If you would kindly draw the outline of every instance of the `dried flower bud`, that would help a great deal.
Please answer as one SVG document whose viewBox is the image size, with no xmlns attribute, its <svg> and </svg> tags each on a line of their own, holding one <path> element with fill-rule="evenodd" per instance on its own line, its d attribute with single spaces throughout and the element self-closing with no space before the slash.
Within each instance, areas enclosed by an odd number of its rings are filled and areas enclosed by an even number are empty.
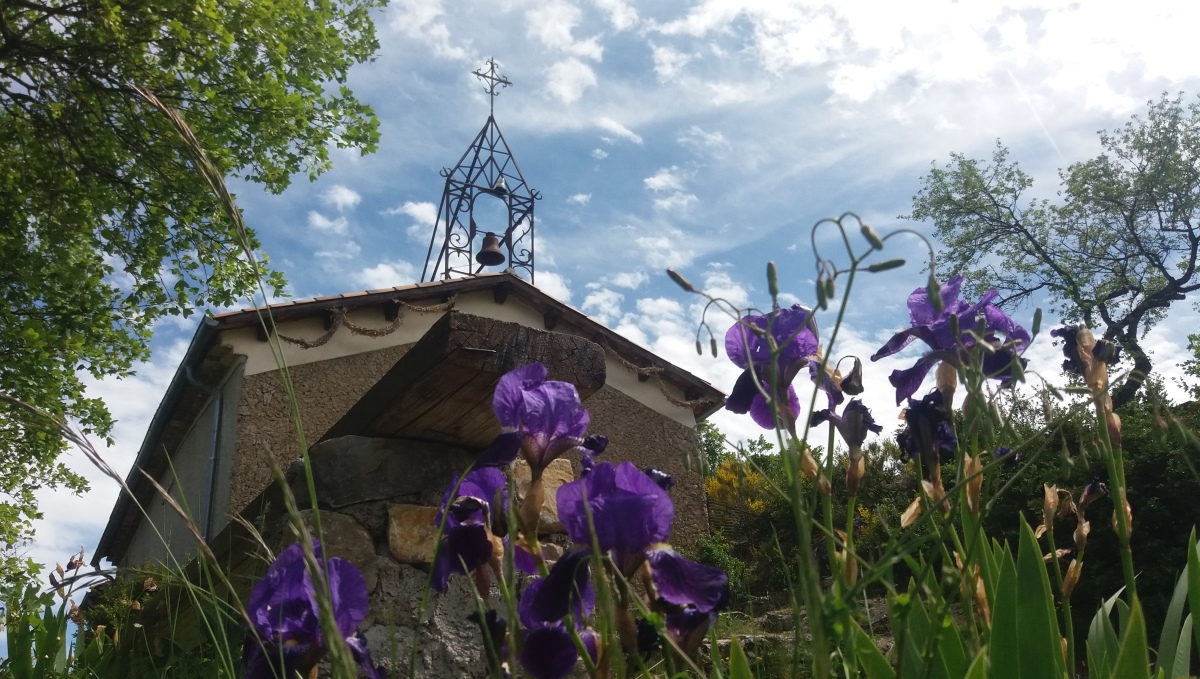
<svg viewBox="0 0 1200 679">
<path fill-rule="evenodd" d="M 1110 411 L 1105 414 L 1110 443 L 1113 449 L 1119 449 L 1122 447 L 1121 424 L 1121 420 L 1118 414 Z"/>
<path fill-rule="evenodd" d="M 1043 562 L 1049 563 L 1057 559 L 1061 559 L 1069 554 L 1073 551 L 1065 548 L 1061 548 L 1052 553 L 1047 553 L 1043 555 Z"/>
<path fill-rule="evenodd" d="M 849 373 L 841 379 L 840 386 L 841 390 L 846 394 L 852 396 L 856 396 L 862 394 L 864 390 L 862 362 L 858 357 L 851 357 L 852 361 L 852 367 Z"/>
<path fill-rule="evenodd" d="M 901 517 L 901 528 L 908 528 L 920 517 L 922 509 L 922 498 L 919 496 L 913 500 L 903 513 Z"/>
<path fill-rule="evenodd" d="M 1080 577 L 1082 568 L 1082 562 L 1077 559 L 1073 559 L 1068 568 L 1063 580 L 1062 591 L 1063 598 L 1069 598 L 1074 587 L 1077 583 Z"/>
<path fill-rule="evenodd" d="M 981 455 L 969 455 L 964 456 L 964 473 L 967 477 L 966 485 L 967 505 L 972 514 L 978 515 L 980 510 L 980 498 L 983 480 L 983 469 Z"/>
<path fill-rule="evenodd" d="M 1090 522 L 1081 518 L 1078 522 L 1074 534 L 1074 540 L 1077 551 L 1081 553 L 1085 550 L 1088 536 L 1090 533 Z"/>
<path fill-rule="evenodd" d="M 958 382 L 957 368 L 951 363 L 947 361 L 941 361 L 936 371 L 936 387 L 942 394 L 943 402 L 949 410 L 951 406 Z"/>
<path fill-rule="evenodd" d="M 812 456 L 809 450 L 805 449 L 802 456 L 801 463 L 801 470 L 809 479 L 816 479 L 820 473 L 820 469 L 816 461 Z"/>
<path fill-rule="evenodd" d="M 865 459 L 861 453 L 860 447 L 857 456 L 851 454 L 847 463 L 846 481 L 847 491 L 848 495 L 852 497 L 857 496 L 860 482 L 865 474 Z"/>
<path fill-rule="evenodd" d="M 711 336 L 710 341 L 710 347 L 711 353 L 714 358 L 718 357 L 718 344 L 716 338 Z"/>
<path fill-rule="evenodd" d="M 1043 524 L 1050 530 L 1053 530 L 1053 522 L 1056 515 L 1059 503 L 1059 499 L 1058 490 L 1056 486 L 1048 484 L 1044 484 Z"/>
</svg>

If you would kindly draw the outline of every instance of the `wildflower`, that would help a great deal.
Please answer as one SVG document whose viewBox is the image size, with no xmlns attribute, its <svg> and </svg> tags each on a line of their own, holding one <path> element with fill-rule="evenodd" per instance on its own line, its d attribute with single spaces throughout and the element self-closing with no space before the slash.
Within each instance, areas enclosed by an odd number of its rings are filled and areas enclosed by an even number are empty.
<svg viewBox="0 0 1200 679">
<path fill-rule="evenodd" d="M 627 461 L 617 466 L 607 462 L 595 466 L 589 474 L 581 479 L 561 486 L 557 493 L 558 513 L 567 534 L 577 544 L 590 547 L 593 543 L 588 521 L 588 511 L 584 509 L 585 494 L 595 531 L 595 538 L 600 550 L 611 554 L 619 570 L 627 577 L 633 575 L 645 559 L 645 550 L 652 545 L 667 540 L 674 515 L 674 506 L 668 495 L 655 481 Z"/>
<path fill-rule="evenodd" d="M 717 610 L 727 603 L 729 595 L 727 577 L 723 571 L 686 559 L 665 543 L 674 515 L 674 507 L 667 493 L 649 477 L 628 462 L 615 466 L 608 462 L 595 466 L 589 476 L 563 486 L 558 490 L 558 511 L 567 533 L 576 544 L 594 545 L 609 556 L 623 577 L 630 578 L 641 571 L 654 607 L 667 616 L 668 631 L 676 621 L 681 648 L 689 645 L 696 626 L 707 620 L 699 634 L 702 638 Z M 639 649 L 637 626 L 626 605 L 617 610 L 617 626 L 627 653 Z M 589 529 L 589 514 L 595 535 Z"/>
<path fill-rule="evenodd" d="M 775 429 L 773 406 L 782 404 L 780 413 L 789 429 L 793 427 L 800 410 L 799 399 L 790 384 L 803 366 L 812 364 L 819 348 L 815 321 L 810 310 L 797 304 L 789 308 L 780 309 L 766 315 L 748 315 L 732 326 L 726 334 L 725 343 L 726 352 L 731 361 L 744 370 L 726 401 L 726 408 L 732 412 L 742 414 L 749 412 L 755 422 L 766 429 Z M 767 377 L 770 373 L 768 367 L 772 360 L 772 345 L 778 350 L 774 371 L 777 383 L 769 401 L 759 389 L 770 389 Z"/>
<path fill-rule="evenodd" d="M 580 399 L 574 384 L 546 380 L 547 370 L 542 363 L 534 363 L 508 372 L 500 378 L 493 396 L 493 410 L 503 430 L 481 455 L 476 464 L 481 467 L 501 466 L 512 463 L 519 453 L 530 466 L 531 481 L 521 506 L 519 516 L 523 532 L 531 541 L 536 536 L 538 521 L 545 495 L 542 474 L 546 466 L 569 450 L 581 453 L 585 468 L 590 468 L 592 456 L 602 453 L 608 444 L 605 436 L 584 437 L 589 421 L 589 412 L 579 407 Z"/>
<path fill-rule="evenodd" d="M 930 349 L 910 369 L 893 371 L 888 379 L 897 391 L 897 405 L 917 391 L 930 370 L 940 361 L 952 366 L 962 365 L 968 360 L 970 351 L 982 340 L 991 350 L 984 354 L 982 368 L 986 375 L 1006 383 L 1010 378 L 1010 368 L 1014 361 L 1025 361 L 1018 356 L 1032 339 L 1025 330 L 991 302 L 999 295 L 995 290 L 988 291 L 975 305 L 959 299 L 963 276 L 954 276 L 939 287 L 944 309 L 939 313 L 931 302 L 927 288 L 918 288 L 907 298 L 912 326 L 897 333 L 870 358 L 874 361 L 895 354 L 916 339 L 922 340 Z M 982 338 L 978 330 L 981 324 L 983 328 Z M 997 335 L 1004 335 L 1002 342 Z"/>
<path fill-rule="evenodd" d="M 850 495 L 856 495 L 859 482 L 865 472 L 865 461 L 862 450 L 862 446 L 868 432 L 880 433 L 883 427 L 874 421 L 868 408 L 858 399 L 852 399 L 843 409 L 841 416 L 831 408 L 813 413 L 811 422 L 814 426 L 827 421 L 835 426 L 848 447 L 847 486 Z"/>
<path fill-rule="evenodd" d="M 934 390 L 919 401 L 909 398 L 907 408 L 904 412 L 906 427 L 897 437 L 899 448 L 913 459 L 920 457 L 927 468 L 935 468 L 939 465 L 949 462 L 957 445 L 950 414 L 945 407 L 941 392 Z"/>
<path fill-rule="evenodd" d="M 459 484 L 457 477 L 453 478 L 443 497 L 442 507 L 435 519 L 435 524 L 441 526 L 445 517 L 443 536 L 438 547 L 433 566 L 433 588 L 441 593 L 445 591 L 451 574 L 473 573 L 502 554 L 503 546 L 494 535 L 503 531 L 502 523 L 508 507 L 506 480 L 502 472 L 495 468 L 485 467 L 470 471 Z M 489 585 L 481 588 L 481 596 L 486 596 Z"/>
<path fill-rule="evenodd" d="M 301 544 L 295 543 L 281 552 L 252 590 L 245 610 L 254 628 L 243 646 L 243 664 L 246 669 L 245 679 L 308 676 L 327 651 L 319 620 L 319 610 L 313 581 L 304 561 Z M 330 588 L 332 610 L 338 632 L 342 635 L 355 660 L 371 679 L 384 679 L 387 673 L 373 665 L 365 642 L 355 634 L 357 627 L 367 613 L 368 595 L 363 575 L 350 563 L 337 557 L 323 559 L 319 543 L 313 541 L 313 551 Z"/>
<path fill-rule="evenodd" d="M 589 421 L 588 411 L 579 407 L 580 399 L 575 386 L 566 382 L 546 380 L 547 370 L 542 363 L 535 363 L 513 370 L 501 377 L 494 393 L 493 409 L 503 431 L 480 457 L 477 466 L 501 466 L 511 463 L 519 453 L 530 466 L 532 478 L 536 481 L 549 463 L 569 451 L 575 450 L 586 456 L 602 453 L 608 441 L 604 436 L 584 437 Z"/>
<path fill-rule="evenodd" d="M 643 472 L 665 491 L 669 491 L 677 483 L 672 477 L 663 471 L 655 467 L 647 467 Z"/>
<path fill-rule="evenodd" d="M 1085 486 L 1082 492 L 1078 504 L 1079 511 L 1084 511 L 1093 502 L 1100 497 L 1108 494 L 1108 490 L 1107 485 L 1099 480 L 1099 478 L 1093 478 L 1093 480 Z"/>
<path fill-rule="evenodd" d="M 593 632 L 583 627 L 582 620 L 591 614 L 594 607 L 594 591 L 590 583 L 589 564 L 590 550 L 580 549 L 564 555 L 551 569 L 545 578 L 535 579 L 522 594 L 517 608 L 525 631 L 520 661 L 525 670 L 538 679 L 561 679 L 573 668 L 578 658 L 578 653 L 570 631 L 563 621 L 570 614 L 592 659 L 596 659 L 596 639 Z"/>
</svg>

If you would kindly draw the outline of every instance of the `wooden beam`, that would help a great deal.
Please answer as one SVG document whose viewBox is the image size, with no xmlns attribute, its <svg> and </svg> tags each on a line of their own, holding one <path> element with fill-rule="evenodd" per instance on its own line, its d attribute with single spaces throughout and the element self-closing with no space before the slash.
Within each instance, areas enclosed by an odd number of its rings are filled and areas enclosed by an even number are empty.
<svg viewBox="0 0 1200 679">
<path fill-rule="evenodd" d="M 347 435 L 414 439 L 450 443 L 472 449 L 484 448 L 500 431 L 492 410 L 492 395 L 500 377 L 511 370 L 537 361 L 547 365 L 549 378 L 574 383 L 583 399 L 603 386 L 606 378 L 604 354 L 601 346 L 578 336 L 543 331 L 518 324 L 452 311 L 441 318 L 345 415 L 324 434 L 321 441 Z"/>
</svg>

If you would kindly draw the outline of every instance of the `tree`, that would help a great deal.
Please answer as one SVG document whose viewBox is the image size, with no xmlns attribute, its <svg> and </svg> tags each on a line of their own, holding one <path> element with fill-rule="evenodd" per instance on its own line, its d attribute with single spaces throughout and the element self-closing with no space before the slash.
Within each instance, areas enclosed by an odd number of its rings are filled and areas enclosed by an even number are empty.
<svg viewBox="0 0 1200 679">
<path fill-rule="evenodd" d="M 947 251 L 939 261 L 939 274 L 961 273 L 967 277 L 971 295 L 996 287 L 1001 306 L 1014 306 L 1037 294 L 1045 294 L 1065 320 L 1085 322 L 1122 347 L 1134 367 L 1112 396 L 1117 407 L 1131 401 L 1152 369 L 1152 361 L 1139 342 L 1150 328 L 1164 318 L 1169 307 L 1200 287 L 1197 265 L 1200 238 L 1200 102 L 1185 107 L 1181 98 L 1164 98 L 1151 103 L 1144 119 L 1136 115 L 1122 129 L 1098 133 L 1104 152 L 1091 160 L 1074 164 L 1060 172 L 1061 186 L 1058 201 L 1026 199 L 1034 181 L 1008 158 L 1008 150 L 998 142 L 990 164 L 955 154 L 945 168 L 936 167 L 925 177 L 908 219 L 932 221 Z"/>
<path fill-rule="evenodd" d="M 165 315 L 188 315 L 197 307 L 229 305 L 256 288 L 259 280 L 245 261 L 239 236 L 201 176 L 192 171 L 171 123 L 136 92 L 142 87 L 182 114 L 221 171 L 280 193 L 300 170 L 314 178 L 329 167 L 330 145 L 374 151 L 378 138 L 376 116 L 343 85 L 349 67 L 370 58 L 378 47 L 370 14 L 383 0 L 333 0 L 315 3 L 298 0 L 5 0 L 0 10 L 0 290 L 0 390 L 54 414 L 75 418 L 86 431 L 106 437 L 112 424 L 103 403 L 86 397 L 81 373 L 98 377 L 128 375 L 135 362 L 148 357 L 152 325 Z M 11 546 L 26 535 L 37 510 L 33 494 L 38 487 L 84 488 L 83 480 L 58 463 L 62 440 L 15 406 L 0 404 L 0 542 Z M 268 271 L 268 285 L 280 290 L 283 277 Z M 248 247 L 259 246 L 250 232 Z"/>
</svg>

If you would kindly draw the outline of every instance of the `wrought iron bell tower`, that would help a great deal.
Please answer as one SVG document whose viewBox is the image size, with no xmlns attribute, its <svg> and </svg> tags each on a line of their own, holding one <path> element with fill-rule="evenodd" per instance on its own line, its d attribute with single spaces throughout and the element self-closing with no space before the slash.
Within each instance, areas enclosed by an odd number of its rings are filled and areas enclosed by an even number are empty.
<svg viewBox="0 0 1200 679">
<path fill-rule="evenodd" d="M 453 168 L 445 168 L 440 172 L 446 181 L 422 276 L 424 281 L 476 275 L 488 267 L 506 265 L 507 270 L 526 275 L 530 282 L 534 283 L 534 204 L 542 195 L 528 186 L 494 118 L 494 102 L 501 88 L 511 86 L 511 82 L 498 73 L 495 61 L 490 58 L 483 68 L 472 73 L 486 83 L 485 91 L 489 94 L 489 115 L 485 124 L 463 156 Z M 442 242 L 435 258 L 434 251 L 440 235 Z"/>
</svg>

